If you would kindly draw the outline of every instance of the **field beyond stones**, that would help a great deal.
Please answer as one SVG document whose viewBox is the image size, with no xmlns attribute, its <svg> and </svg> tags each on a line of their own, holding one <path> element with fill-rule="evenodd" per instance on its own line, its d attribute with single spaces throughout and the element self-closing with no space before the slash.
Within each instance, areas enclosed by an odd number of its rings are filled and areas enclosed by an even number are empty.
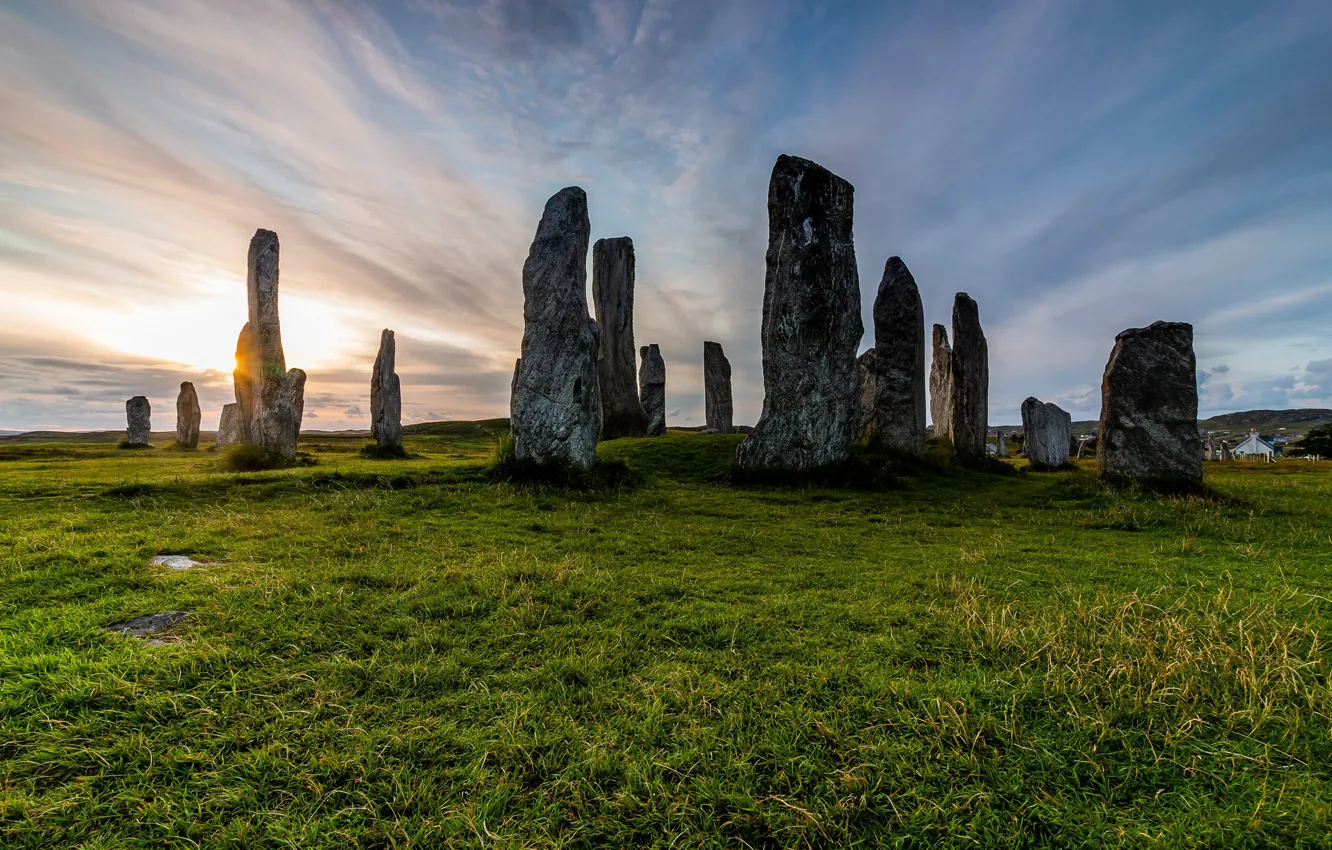
<svg viewBox="0 0 1332 850">
<path fill-rule="evenodd" d="M 66 444 L 0 445 L 0 847 L 949 847 L 1002 846 L 1326 847 L 1332 839 L 1332 708 L 1326 635 L 1332 631 L 1332 464 L 1207 465 L 1213 500 L 1104 492 L 1088 472 L 1004 475 L 942 470 L 903 477 L 883 491 L 735 487 L 719 482 L 740 436 L 671 435 L 601 444 L 602 458 L 624 460 L 643 480 L 622 489 L 576 492 L 488 483 L 488 437 L 408 436 L 406 462 L 360 459 L 361 437 L 303 443 L 318 465 L 266 474 L 219 473 L 213 452 Z M 191 616 L 155 643 L 106 631 L 110 624 L 174 609 Z M 182 554 L 207 563 L 183 572 L 149 565 L 155 554 Z"/>
</svg>

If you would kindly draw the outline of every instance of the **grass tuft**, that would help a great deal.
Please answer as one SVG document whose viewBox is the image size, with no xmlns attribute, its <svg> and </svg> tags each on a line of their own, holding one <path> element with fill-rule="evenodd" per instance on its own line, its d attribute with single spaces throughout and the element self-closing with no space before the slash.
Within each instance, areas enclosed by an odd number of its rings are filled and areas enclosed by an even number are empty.
<svg viewBox="0 0 1332 850">
<path fill-rule="evenodd" d="M 395 460 L 406 459 L 410 456 L 402 446 L 392 447 L 381 447 L 376 443 L 370 443 L 360 447 L 359 456 L 364 458 L 376 460 Z"/>
<path fill-rule="evenodd" d="M 121 438 L 119 442 L 117 443 L 116 448 L 122 450 L 144 450 L 154 448 L 149 444 L 134 444 L 129 442 L 127 438 Z"/>
<path fill-rule="evenodd" d="M 516 458 L 513 434 L 505 434 L 496 443 L 491 464 L 487 469 L 487 478 L 496 482 L 571 490 L 622 490 L 642 483 L 643 477 L 622 460 L 599 459 L 591 470 L 584 470 L 567 463 L 540 464 L 530 461 L 521 461 Z"/>
<path fill-rule="evenodd" d="M 220 469 L 233 472 L 253 472 L 295 467 L 309 467 L 317 464 L 316 456 L 307 452 L 298 451 L 294 462 L 288 462 L 263 447 L 248 443 L 236 443 L 219 451 L 217 463 Z"/>
</svg>

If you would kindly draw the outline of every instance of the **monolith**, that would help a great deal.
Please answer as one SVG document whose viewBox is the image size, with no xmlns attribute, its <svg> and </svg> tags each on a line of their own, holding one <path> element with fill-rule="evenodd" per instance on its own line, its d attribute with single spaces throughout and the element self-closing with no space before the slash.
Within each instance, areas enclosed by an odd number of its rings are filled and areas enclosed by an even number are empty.
<svg viewBox="0 0 1332 850">
<path fill-rule="evenodd" d="M 240 403 L 228 403 L 222 408 L 216 438 L 215 447 L 221 449 L 236 443 L 243 441 L 241 430 L 243 417 Z"/>
<path fill-rule="evenodd" d="M 929 381 L 930 413 L 932 424 L 932 435 L 937 438 L 948 436 L 950 422 L 952 417 L 951 388 L 951 374 L 952 352 L 948 339 L 947 329 L 942 324 L 934 324 L 931 368 Z"/>
<path fill-rule="evenodd" d="M 966 461 L 985 459 L 988 422 L 988 347 L 979 319 L 977 303 L 965 293 L 957 293 L 954 300 L 952 348 L 950 375 L 949 404 L 951 408 L 949 433 L 957 458 Z"/>
<path fill-rule="evenodd" d="M 891 257 L 886 264 L 873 309 L 877 398 L 874 407 L 874 441 L 885 448 L 911 455 L 923 455 L 926 432 L 925 338 L 923 307 L 917 286 L 908 268 L 899 257 Z"/>
<path fill-rule="evenodd" d="M 855 440 L 859 442 L 873 438 L 875 423 L 875 407 L 877 402 L 876 387 L 876 348 L 870 347 L 857 358 L 858 384 L 858 403 L 855 409 L 856 423 Z"/>
<path fill-rule="evenodd" d="M 144 396 L 136 396 L 126 401 L 127 426 L 126 435 L 126 445 L 137 448 L 148 446 L 151 432 L 151 426 L 150 419 L 151 409 L 148 399 Z"/>
<path fill-rule="evenodd" d="M 1008 456 L 1005 436 L 1002 430 L 997 431 L 995 457 L 998 458 L 1005 458 Z"/>
<path fill-rule="evenodd" d="M 860 313 L 860 296 L 852 233 L 854 190 L 850 183 L 809 160 L 782 155 L 773 166 L 768 195 L 769 230 L 761 338 L 765 395 L 761 417 L 737 451 L 737 466 L 748 472 L 807 472 L 837 464 L 847 459 L 855 433 L 855 411 L 858 395 L 857 348 L 864 329 Z"/>
<path fill-rule="evenodd" d="M 371 430 L 378 449 L 385 452 L 402 454 L 401 395 L 400 380 L 395 371 L 396 345 L 394 331 L 385 328 L 381 334 L 381 342 L 371 378 L 370 395 Z"/>
<path fill-rule="evenodd" d="M 197 447 L 201 422 L 201 410 L 195 388 L 191 382 L 181 382 L 180 389 L 176 405 L 177 416 L 176 433 L 176 442 L 178 446 L 192 449 Z"/>
<path fill-rule="evenodd" d="M 1222 442 L 1220 452 L 1220 461 L 1229 461 L 1233 460 L 1233 451 L 1229 444 L 1225 442 Z"/>
<path fill-rule="evenodd" d="M 584 471 L 594 466 L 600 415 L 597 371 L 598 327 L 588 314 L 586 295 L 586 264 L 590 230 L 586 195 L 580 187 L 567 187 L 548 199 L 523 269 L 524 327 L 521 355 L 516 365 L 511 403 L 511 423 L 516 461 L 541 465 L 568 465 Z"/>
<path fill-rule="evenodd" d="M 248 408 L 243 405 L 247 417 L 246 434 L 248 440 L 264 448 L 280 463 L 294 462 L 303 410 L 303 393 L 306 376 L 300 369 L 287 370 L 282 343 L 279 315 L 279 240 L 275 232 L 259 229 L 251 240 L 247 263 L 247 275 L 250 345 L 250 360 L 253 370 L 253 397 Z"/>
<path fill-rule="evenodd" d="M 235 441 L 249 443 L 257 442 L 257 436 L 251 433 L 251 423 L 257 411 L 260 370 L 254 336 L 251 323 L 247 321 L 238 337 L 235 355 L 235 368 L 233 372 L 233 382 L 237 419 L 234 432 Z"/>
<path fill-rule="evenodd" d="M 1036 470 L 1057 469 L 1067 466 L 1069 462 L 1069 452 L 1072 439 L 1070 414 L 1053 403 L 1044 403 L 1034 397 L 1029 397 L 1021 404 L 1021 414 L 1024 432 L 1024 449 L 1031 468 Z"/>
<path fill-rule="evenodd" d="M 731 375 L 731 367 L 720 343 L 705 340 L 704 347 L 705 432 L 730 434 L 734 431 Z"/>
<path fill-rule="evenodd" d="M 665 389 L 666 373 L 664 360 L 656 343 L 640 347 L 641 365 L 639 371 L 639 397 L 647 418 L 646 436 L 652 437 L 666 435 Z"/>
<path fill-rule="evenodd" d="M 600 336 L 600 349 L 597 367 L 601 416 L 601 439 L 608 440 L 623 437 L 640 437 L 646 434 L 648 417 L 640 401 L 635 374 L 635 352 L 633 330 L 635 259 L 633 241 L 628 237 L 598 240 L 593 246 L 592 281 L 595 318 Z"/>
<path fill-rule="evenodd" d="M 1098 472 L 1103 479 L 1114 482 L 1134 482 L 1153 489 L 1177 492 L 1199 490 L 1202 484 L 1202 462 L 1198 451 L 1196 363 L 1193 348 L 1193 329 L 1191 324 L 1159 321 L 1148 327 L 1125 330 L 1118 335 L 1103 376 L 1101 413 L 1098 435 Z"/>
</svg>

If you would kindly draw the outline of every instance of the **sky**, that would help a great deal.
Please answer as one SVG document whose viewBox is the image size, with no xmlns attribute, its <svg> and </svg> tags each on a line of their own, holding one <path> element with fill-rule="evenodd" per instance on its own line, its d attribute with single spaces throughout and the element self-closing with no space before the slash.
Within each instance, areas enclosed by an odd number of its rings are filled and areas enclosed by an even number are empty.
<svg viewBox="0 0 1332 850">
<path fill-rule="evenodd" d="M 368 382 L 382 327 L 395 329 L 405 422 L 503 416 L 522 333 L 521 269 L 546 198 L 568 184 L 587 190 L 594 237 L 632 236 L 637 251 L 636 344 L 658 343 L 666 360 L 668 421 L 701 425 L 703 340 L 721 341 L 733 366 L 736 422 L 753 423 L 763 405 L 760 334 L 769 171 L 782 152 L 813 159 L 854 184 L 856 249 L 866 330 L 885 260 L 901 255 L 919 283 L 928 322 L 948 325 L 955 291 L 976 298 L 989 344 L 991 423 L 1016 423 L 1025 396 L 1057 402 L 1080 420 L 1098 416 L 1100 379 L 1117 331 L 1161 320 L 1193 322 L 1203 414 L 1261 407 L 1332 407 L 1332 50 L 1332 3 L 1303 2 L 1004 0 L 997 2 L 754 0 L 0 0 L 0 430 L 123 428 L 125 398 L 148 395 L 157 430 L 170 430 L 179 382 L 197 386 L 208 430 L 229 400 L 236 337 L 246 318 L 245 257 L 255 228 L 275 229 L 281 238 L 281 318 L 288 365 L 307 370 L 306 429 L 368 428 Z"/>
</svg>

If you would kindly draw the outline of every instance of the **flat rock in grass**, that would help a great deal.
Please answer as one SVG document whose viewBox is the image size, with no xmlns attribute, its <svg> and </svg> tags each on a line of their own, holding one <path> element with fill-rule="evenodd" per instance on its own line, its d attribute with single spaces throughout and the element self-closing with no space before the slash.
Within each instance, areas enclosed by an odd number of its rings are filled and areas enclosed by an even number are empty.
<svg viewBox="0 0 1332 850">
<path fill-rule="evenodd" d="M 188 618 L 189 613 L 180 611 L 167 611 L 160 613 L 139 617 L 123 623 L 109 626 L 108 630 L 125 636 L 141 638 L 174 627 Z"/>
<path fill-rule="evenodd" d="M 180 555 L 159 555 L 153 557 L 150 563 L 155 566 L 162 566 L 172 570 L 181 571 L 190 569 L 202 565 L 202 563 L 193 560 L 186 556 Z"/>
<path fill-rule="evenodd" d="M 128 445 L 136 447 L 146 447 L 149 443 L 151 428 L 150 418 L 151 408 L 148 399 L 144 396 L 136 396 L 126 401 L 126 410 L 127 420 L 126 441 Z"/>
</svg>

